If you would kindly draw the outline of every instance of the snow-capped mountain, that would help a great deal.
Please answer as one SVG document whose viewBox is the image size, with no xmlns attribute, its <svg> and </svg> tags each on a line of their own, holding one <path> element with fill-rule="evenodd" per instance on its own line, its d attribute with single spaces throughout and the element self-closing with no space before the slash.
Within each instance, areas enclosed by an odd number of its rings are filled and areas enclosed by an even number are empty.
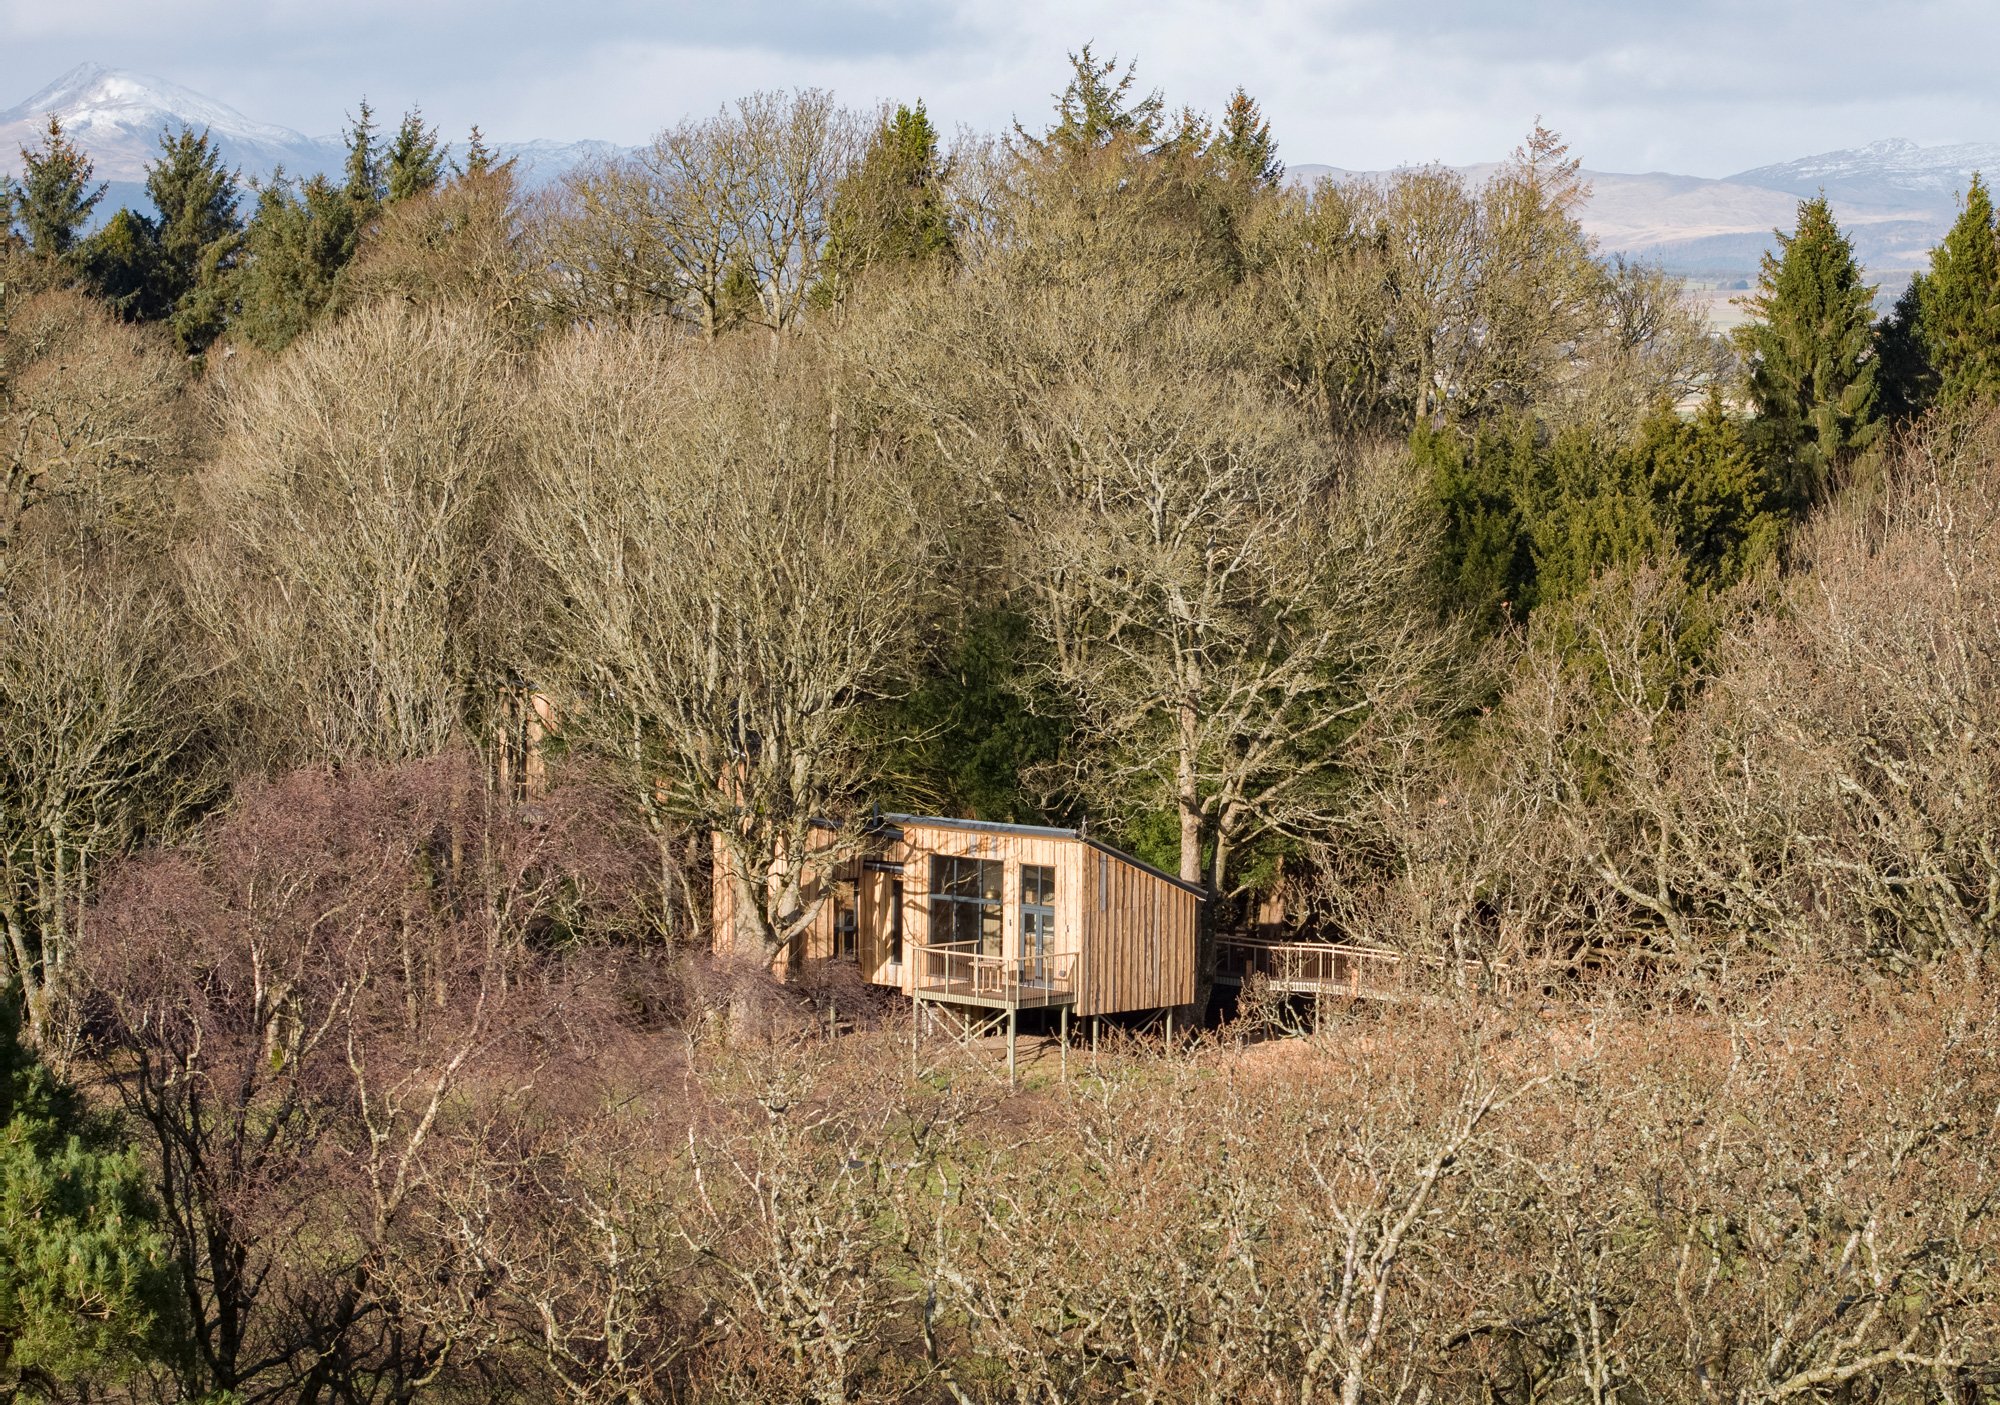
<svg viewBox="0 0 2000 1405">
<path fill-rule="evenodd" d="M 1877 199 L 1886 204 L 1908 204 L 1911 198 L 1957 200 L 1975 172 L 1984 172 L 1989 179 L 2000 178 L 2000 143 L 1971 143 L 1925 147 L 1904 139 L 1890 139 L 1851 149 L 1829 152 L 1745 171 L 1727 179 L 1735 182 L 1778 189 L 1808 198 L 1824 187 L 1830 196 L 1838 190 L 1850 203 Z"/>
<path fill-rule="evenodd" d="M 228 162 L 248 178 L 266 178 L 279 167 L 294 177 L 340 170 L 347 154 L 341 136 L 310 137 L 289 128 L 255 121 L 230 106 L 163 79 L 86 62 L 0 115 L 0 174 L 18 173 L 18 148 L 40 142 L 50 114 L 59 118 L 67 135 L 93 158 L 97 179 L 111 183 L 99 213 L 107 216 L 122 203 L 142 207 L 146 165 L 158 156 L 160 134 L 183 126 L 211 132 Z M 616 155 L 623 149 L 602 141 L 536 141 L 494 144 L 498 157 L 515 159 L 518 178 L 530 186 L 548 183 L 578 164 Z M 396 114 L 382 114 L 382 121 L 393 124 Z"/>
<path fill-rule="evenodd" d="M 162 79 L 85 62 L 0 115 L 0 167 L 18 168 L 17 147 L 38 142 L 50 114 L 59 118 L 67 135 L 92 156 L 98 178 L 121 182 L 144 180 L 146 163 L 158 155 L 160 133 L 183 126 L 210 131 L 230 162 L 250 174 L 263 174 L 280 165 L 293 172 L 310 173 L 338 166 L 339 148 L 284 127 L 254 121 L 231 107 Z"/>
</svg>

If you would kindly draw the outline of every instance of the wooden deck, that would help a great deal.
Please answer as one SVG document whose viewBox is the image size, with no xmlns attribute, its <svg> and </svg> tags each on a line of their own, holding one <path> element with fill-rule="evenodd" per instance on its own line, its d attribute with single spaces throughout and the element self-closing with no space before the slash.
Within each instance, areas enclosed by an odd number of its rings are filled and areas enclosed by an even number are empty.
<svg viewBox="0 0 2000 1405">
<path fill-rule="evenodd" d="M 1039 957 L 1013 958 L 985 955 L 967 946 L 917 946 L 912 998 L 1004 1010 L 1069 1006 L 1077 1002 L 1077 953 L 1052 953 Z"/>
<path fill-rule="evenodd" d="M 1229 936 L 1218 939 L 1216 981 L 1219 985 L 1240 987 L 1250 976 L 1260 977 L 1270 989 L 1287 994 L 1327 995 L 1352 999 L 1395 1000 L 1403 998 L 1403 954 L 1386 949 L 1349 944 L 1286 941 L 1263 938 Z"/>
</svg>

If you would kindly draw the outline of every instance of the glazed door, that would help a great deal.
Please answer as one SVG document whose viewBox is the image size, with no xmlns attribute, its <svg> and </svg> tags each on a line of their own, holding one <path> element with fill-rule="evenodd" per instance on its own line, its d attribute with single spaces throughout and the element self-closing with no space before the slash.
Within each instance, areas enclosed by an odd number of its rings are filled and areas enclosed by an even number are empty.
<svg viewBox="0 0 2000 1405">
<path fill-rule="evenodd" d="M 1055 870 L 1052 866 L 1022 865 L 1021 933 L 1022 979 L 1039 984 L 1046 983 L 1050 976 L 1048 960 L 1055 942 Z"/>
</svg>

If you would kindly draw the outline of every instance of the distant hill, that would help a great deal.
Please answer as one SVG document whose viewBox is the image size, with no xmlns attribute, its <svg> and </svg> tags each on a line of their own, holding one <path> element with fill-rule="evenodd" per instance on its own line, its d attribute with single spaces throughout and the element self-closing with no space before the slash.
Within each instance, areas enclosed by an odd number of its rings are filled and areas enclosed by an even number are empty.
<svg viewBox="0 0 2000 1405">
<path fill-rule="evenodd" d="M 1929 147 L 1898 139 L 1822 154 L 1713 179 L 1657 172 L 1640 174 L 1586 171 L 1593 193 L 1580 219 L 1605 252 L 1653 261 L 1696 282 L 1724 288 L 1755 280 L 1762 254 L 1776 246 L 1772 231 L 1793 226 L 1798 201 L 1824 190 L 1863 261 L 1889 298 L 1927 261 L 1928 254 L 1956 216 L 1959 196 L 1976 170 L 2000 176 L 2000 145 L 1978 143 Z M 1299 165 L 1289 171 L 1291 180 L 1381 178 L 1387 172 L 1352 172 L 1329 166 Z M 1457 168 L 1474 184 L 1484 181 L 1496 167 L 1486 164 Z"/>
<path fill-rule="evenodd" d="M 183 126 L 210 132 L 231 165 L 239 167 L 246 178 L 267 179 L 280 168 L 293 177 L 338 172 L 347 155 L 341 135 L 310 137 L 288 128 L 258 122 L 224 104 L 158 77 L 84 63 L 4 112 L 0 110 L 0 173 L 19 174 L 18 147 L 38 144 L 51 114 L 59 117 L 68 136 L 92 156 L 97 178 L 110 186 L 98 212 L 104 218 L 122 205 L 148 209 L 143 183 L 147 163 L 158 155 L 160 134 Z M 622 150 L 609 142 L 563 142 L 496 143 L 496 155 L 517 160 L 517 171 L 528 185 L 547 183 L 582 161 L 604 158 Z M 393 125 L 399 115 L 384 113 L 381 119 Z"/>
<path fill-rule="evenodd" d="M 1793 225 L 1798 200 L 1824 189 L 1886 300 L 1900 289 L 1955 217 L 1957 198 L 1976 169 L 2000 177 L 2000 145 L 1976 143 L 1926 147 L 1904 140 L 1887 140 L 1712 179 L 1658 172 L 1639 174 L 1587 171 L 1594 192 L 1581 218 L 1604 252 L 1653 261 L 1698 283 L 1725 290 L 1754 281 L 1761 255 L 1774 245 L 1772 230 Z M 346 151 L 339 135 L 315 137 L 251 119 L 231 107 L 162 79 L 86 62 L 0 115 L 0 171 L 16 171 L 16 147 L 35 143 L 51 112 L 96 162 L 98 178 L 111 184 L 100 213 L 106 217 L 123 203 L 144 210 L 143 176 L 162 131 L 184 125 L 212 132 L 228 159 L 249 178 L 264 179 L 279 167 L 296 176 L 339 171 Z M 626 149 L 604 142 L 536 141 L 497 144 L 530 186 L 550 182 L 579 163 L 614 156 Z M 1302 163 L 1288 173 L 1295 182 L 1387 175 Z M 1459 168 L 1470 181 L 1482 182 L 1496 167 L 1490 163 Z"/>
</svg>

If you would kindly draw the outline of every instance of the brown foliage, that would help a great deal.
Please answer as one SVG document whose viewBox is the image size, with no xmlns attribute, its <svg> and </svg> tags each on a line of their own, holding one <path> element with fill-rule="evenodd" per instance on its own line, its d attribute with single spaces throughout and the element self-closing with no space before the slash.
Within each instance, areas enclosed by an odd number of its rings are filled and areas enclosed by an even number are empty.
<svg viewBox="0 0 2000 1405">
<path fill-rule="evenodd" d="M 1107 1054 L 1073 1080 L 1004 1098 L 993 1066 L 951 1058 L 907 1079 L 895 1035 L 795 1041 L 729 1052 L 639 1041 L 604 1047 L 592 1073 L 491 1103 L 493 1117 L 463 1121 L 399 1269 L 398 1295 L 520 1391 L 580 1400 L 632 1398 L 1259 1401 L 1425 1399 L 1945 1399 L 1976 1387 L 2000 1339 L 2000 1307 L 1985 1267 L 1993 1251 L 1987 1114 L 2000 1084 L 1989 989 L 1961 982 L 1888 997 L 1835 978 L 1809 977 L 1726 1019 L 1589 1012 L 1553 1024 L 1492 1006 L 1412 1007 L 1391 1019 L 1349 1020 L 1321 1038 L 1178 1056 Z"/>
<path fill-rule="evenodd" d="M 276 765 L 367 757 L 390 760 L 434 755 L 460 741 L 474 711 L 497 691 L 495 674 L 481 678 L 480 587 L 488 569 L 497 483 L 511 440 L 508 347 L 491 320 L 467 309 L 411 308 L 383 301 L 306 337 L 236 390 L 227 407 L 228 433 L 205 482 L 206 535 L 189 557 L 188 587 L 197 619 L 224 660 L 255 764 Z"/>
<path fill-rule="evenodd" d="M 107 884 L 92 912 L 82 961 L 101 1014 L 106 1064 L 156 1163 L 161 1198 L 180 1256 L 200 1375 L 211 1387 L 261 1399 L 279 1391 L 351 1393 L 363 1377 L 412 1389 L 450 1361 L 458 1343 L 377 1283 L 427 1204 L 440 1142 L 485 1087 L 519 1086 L 608 1014 L 578 992 L 575 943 L 621 899 L 632 875 L 628 856 L 574 841 L 597 833 L 596 823 L 531 827 L 492 800 L 463 759 L 450 756 L 393 770 L 306 771 L 244 788 L 191 849 L 130 862 Z"/>
<path fill-rule="evenodd" d="M 136 534 L 157 534 L 174 507 L 176 475 L 186 465 L 191 429 L 185 394 L 188 378 L 186 363 L 163 333 L 126 324 L 80 293 L 54 290 L 12 299 L 0 283 L 0 551 L 39 521 L 42 535 L 53 543 L 123 541 Z"/>
<path fill-rule="evenodd" d="M 342 271 L 335 309 L 386 300 L 421 307 L 461 305 L 476 307 L 495 323 L 521 334 L 529 330 L 532 315 L 529 268 L 524 255 L 521 206 L 510 169 L 502 168 L 459 176 L 432 190 L 387 205 L 354 261 Z"/>
</svg>

